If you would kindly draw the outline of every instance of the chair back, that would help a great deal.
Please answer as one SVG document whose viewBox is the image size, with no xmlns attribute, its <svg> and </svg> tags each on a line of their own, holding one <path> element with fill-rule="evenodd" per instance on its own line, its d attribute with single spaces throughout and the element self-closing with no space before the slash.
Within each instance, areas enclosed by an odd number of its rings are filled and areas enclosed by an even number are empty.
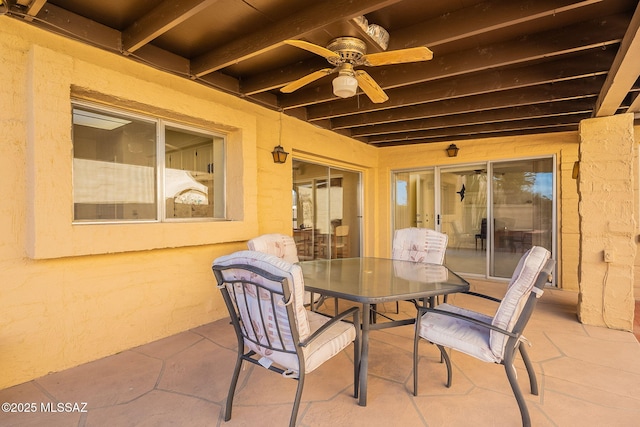
<svg viewBox="0 0 640 427">
<path fill-rule="evenodd" d="M 544 286 L 548 281 L 554 265 L 554 261 L 550 259 L 551 253 L 546 249 L 535 245 L 522 256 L 511 278 L 507 291 L 498 308 L 493 318 L 492 325 L 514 333 L 519 337 L 523 330 L 532 312 L 537 298 L 541 296 Z M 504 357 L 505 347 L 509 337 L 501 333 L 491 330 L 490 335 L 490 347 L 493 354 L 500 359 Z"/>
<path fill-rule="evenodd" d="M 431 229 L 413 227 L 396 230 L 394 234 L 392 252 L 392 259 L 405 260 L 424 263 L 443 264 L 448 240 L 448 235 Z"/>
<path fill-rule="evenodd" d="M 348 236 L 349 232 L 349 226 L 347 225 L 341 225 L 336 227 L 335 232 L 336 237 L 344 237 Z"/>
<path fill-rule="evenodd" d="M 256 353 L 292 371 L 299 372 L 302 359 L 298 343 L 310 336 L 310 328 L 304 304 L 304 285 L 301 267 L 284 261 L 274 255 L 253 251 L 242 251 L 215 259 L 213 265 L 213 271 L 229 312 L 237 336 L 239 346 L 245 345 Z"/>
<path fill-rule="evenodd" d="M 257 251 L 274 255 L 290 263 L 295 263 L 299 262 L 295 240 L 290 236 L 283 234 L 274 233 L 272 234 L 264 234 L 248 241 L 247 243 L 249 250 Z"/>
</svg>

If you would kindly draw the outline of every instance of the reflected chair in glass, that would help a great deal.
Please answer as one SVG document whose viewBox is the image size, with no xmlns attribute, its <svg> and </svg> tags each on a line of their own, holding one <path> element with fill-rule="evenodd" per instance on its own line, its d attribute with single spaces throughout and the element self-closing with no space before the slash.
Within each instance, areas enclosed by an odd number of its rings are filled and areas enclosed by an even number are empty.
<svg viewBox="0 0 640 427">
<path fill-rule="evenodd" d="M 354 397 L 358 397 L 361 340 L 360 331 L 360 308 L 353 307 L 332 318 L 305 309 L 303 302 L 304 294 L 304 283 L 301 266 L 284 261 L 272 255 L 254 251 L 241 251 L 215 259 L 212 268 L 226 305 L 237 337 L 237 357 L 226 402 L 225 422 L 231 419 L 234 396 L 242 366 L 244 361 L 262 366 L 269 370 L 298 381 L 289 426 L 295 426 L 306 375 L 310 373 L 353 343 L 354 357 Z M 352 322 L 343 321 L 350 317 Z M 267 394 L 273 390 L 263 390 Z"/>
<path fill-rule="evenodd" d="M 487 220 L 486 218 L 482 218 L 480 228 L 480 232 L 476 234 L 475 235 L 475 249 L 477 250 L 478 242 L 479 238 L 481 242 L 481 250 L 485 250 L 485 243 L 487 236 Z"/>
<path fill-rule="evenodd" d="M 514 360 L 516 352 L 520 352 L 529 377 L 531 394 L 538 395 L 538 386 L 534 370 L 530 359 L 522 342 L 527 342 L 522 334 L 535 306 L 537 299 L 542 295 L 545 284 L 548 282 L 555 263 L 550 257 L 550 252 L 542 247 L 535 246 L 522 256 L 514 272 L 503 300 L 472 292 L 467 294 L 497 302 L 499 305 L 493 317 L 450 304 L 443 304 L 436 307 L 418 306 L 414 343 L 413 369 L 414 373 L 414 395 L 418 395 L 418 343 L 423 339 L 437 346 L 447 366 L 447 387 L 451 387 L 452 377 L 452 366 L 446 348 L 459 351 L 485 362 L 501 364 L 505 367 L 506 374 L 520 410 L 523 426 L 531 426 L 530 418 L 524 397 L 518 384 Z"/>
<path fill-rule="evenodd" d="M 340 225 L 335 228 L 332 257 L 337 258 L 347 258 L 350 256 L 349 245 L 349 225 Z"/>
</svg>

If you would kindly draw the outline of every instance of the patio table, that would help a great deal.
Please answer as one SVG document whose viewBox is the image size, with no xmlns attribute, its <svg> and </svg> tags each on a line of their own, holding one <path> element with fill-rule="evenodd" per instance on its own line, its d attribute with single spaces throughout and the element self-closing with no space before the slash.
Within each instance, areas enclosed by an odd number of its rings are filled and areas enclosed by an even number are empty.
<svg viewBox="0 0 640 427">
<path fill-rule="evenodd" d="M 387 302 L 419 299 L 424 300 L 429 299 L 433 300 L 436 296 L 468 291 L 469 283 L 443 265 L 429 264 L 373 257 L 326 259 L 300 262 L 305 282 L 305 290 L 327 296 L 362 303 L 362 347 L 359 386 L 359 405 L 366 407 L 369 334 L 370 330 L 374 330 L 400 326 L 415 323 L 415 318 L 386 321 L 372 324 L 370 319 L 373 306 Z"/>
</svg>

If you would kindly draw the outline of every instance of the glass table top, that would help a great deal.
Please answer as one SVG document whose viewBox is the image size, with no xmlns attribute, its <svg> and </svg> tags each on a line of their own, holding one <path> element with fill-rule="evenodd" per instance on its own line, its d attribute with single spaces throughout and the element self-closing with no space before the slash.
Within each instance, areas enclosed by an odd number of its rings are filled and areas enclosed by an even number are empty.
<svg viewBox="0 0 640 427">
<path fill-rule="evenodd" d="M 326 259 L 300 262 L 302 268 L 306 290 L 322 294 L 360 302 L 376 303 L 380 302 L 429 297 L 467 291 L 469 287 L 469 283 L 443 265 L 419 263 L 414 262 L 370 257 L 354 258 Z"/>
</svg>

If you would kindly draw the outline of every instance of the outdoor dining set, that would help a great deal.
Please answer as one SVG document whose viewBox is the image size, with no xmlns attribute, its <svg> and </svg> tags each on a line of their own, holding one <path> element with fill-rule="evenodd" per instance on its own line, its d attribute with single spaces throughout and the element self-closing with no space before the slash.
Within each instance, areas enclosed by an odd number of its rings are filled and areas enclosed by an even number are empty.
<svg viewBox="0 0 640 427">
<path fill-rule="evenodd" d="M 335 355 L 352 346 L 353 356 L 353 394 L 360 406 L 366 406 L 370 331 L 415 323 L 413 358 L 413 392 L 417 397 L 420 383 L 418 372 L 419 345 L 423 340 L 436 345 L 447 368 L 447 388 L 452 384 L 452 369 L 448 349 L 459 351 L 485 362 L 503 365 L 521 414 L 523 426 L 531 425 L 528 409 L 516 378 L 514 359 L 519 352 L 528 374 L 532 394 L 538 395 L 538 386 L 533 367 L 524 346 L 522 333 L 554 267 L 550 252 L 543 247 L 533 246 L 521 258 L 501 300 L 471 291 L 469 283 L 444 265 L 448 235 L 430 229 L 408 228 L 395 231 L 391 258 L 359 257 L 299 261 L 295 239 L 284 234 L 267 234 L 248 241 L 248 249 L 217 258 L 213 263 L 213 272 L 227 307 L 237 338 L 237 356 L 226 403 L 225 420 L 231 420 L 233 401 L 243 362 L 253 363 L 298 381 L 289 426 L 295 426 L 306 376 Z M 447 295 L 462 293 L 495 301 L 496 312 L 491 316 L 447 303 Z M 378 310 L 384 303 L 410 301 L 416 306 L 416 316 L 404 319 L 391 318 Z M 331 299 L 335 302 L 332 316 L 318 310 Z M 338 300 L 346 308 L 340 314 Z"/>
</svg>

